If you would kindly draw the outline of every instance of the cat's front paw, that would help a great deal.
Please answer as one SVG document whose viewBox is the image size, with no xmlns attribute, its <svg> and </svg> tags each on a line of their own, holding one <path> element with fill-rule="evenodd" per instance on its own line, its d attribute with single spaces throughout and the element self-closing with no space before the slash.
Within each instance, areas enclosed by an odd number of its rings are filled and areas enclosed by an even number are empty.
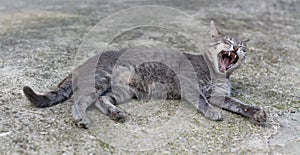
<svg viewBox="0 0 300 155">
<path fill-rule="evenodd" d="M 205 113 L 205 115 L 204 113 L 205 118 L 216 121 L 218 121 L 222 120 L 222 114 L 220 110 L 213 108 L 209 108 Z"/>
<path fill-rule="evenodd" d="M 112 119 L 115 121 L 120 122 L 125 122 L 126 120 L 126 113 L 124 111 L 117 109 L 113 109 L 115 110 L 111 111 L 109 115 L 111 118 Z"/>
<path fill-rule="evenodd" d="M 259 109 L 253 113 L 253 118 L 256 122 L 260 124 L 266 122 L 267 118 L 266 116 L 266 112 L 264 110 L 260 109 Z"/>
</svg>

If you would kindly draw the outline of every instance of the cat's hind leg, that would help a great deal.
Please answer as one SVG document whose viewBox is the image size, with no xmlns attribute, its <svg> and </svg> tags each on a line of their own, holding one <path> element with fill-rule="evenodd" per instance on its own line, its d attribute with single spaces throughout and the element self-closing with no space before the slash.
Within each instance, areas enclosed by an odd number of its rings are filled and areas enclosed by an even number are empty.
<svg viewBox="0 0 300 155">
<path fill-rule="evenodd" d="M 74 83 L 73 87 L 74 91 L 74 96 L 75 102 L 72 108 L 72 113 L 75 120 L 76 124 L 80 127 L 87 129 L 90 122 L 86 114 L 87 109 L 91 104 L 96 102 L 100 95 L 102 94 L 110 88 L 110 80 L 111 78 L 109 73 L 103 70 L 99 70 L 96 74 L 97 75 L 91 74 L 93 75 L 86 74 L 85 76 L 85 72 L 79 72 L 77 76 L 74 76 Z"/>
<path fill-rule="evenodd" d="M 126 113 L 122 110 L 114 105 L 115 104 L 115 100 L 109 96 L 100 96 L 98 100 L 95 103 L 95 107 L 97 108 L 112 119 L 118 122 L 124 122 L 126 119 Z"/>
<path fill-rule="evenodd" d="M 130 88 L 125 86 L 113 86 L 113 89 L 98 98 L 98 99 L 95 103 L 95 107 L 97 108 L 112 119 L 113 120 L 120 122 L 124 122 L 126 119 L 126 114 L 124 111 L 114 105 L 117 105 L 126 101 L 134 97 L 134 93 L 133 89 Z"/>
<path fill-rule="evenodd" d="M 86 113 L 87 108 L 94 102 L 95 102 L 96 97 L 97 98 L 94 93 L 93 93 L 86 95 L 77 97 L 74 104 L 72 107 L 72 114 L 75 121 L 78 126 L 83 128 L 87 129 L 89 124 L 90 124 L 90 121 L 87 116 Z"/>
</svg>

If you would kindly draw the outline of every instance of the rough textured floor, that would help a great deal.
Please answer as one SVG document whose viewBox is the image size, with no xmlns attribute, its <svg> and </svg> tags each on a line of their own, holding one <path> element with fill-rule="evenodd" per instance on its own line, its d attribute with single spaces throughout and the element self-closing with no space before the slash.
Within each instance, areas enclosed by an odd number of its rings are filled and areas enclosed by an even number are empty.
<svg viewBox="0 0 300 155">
<path fill-rule="evenodd" d="M 300 22 L 300 2 L 296 0 L 288 0 L 216 1 L 178 0 L 156 1 L 122 0 L 111 1 L 107 0 L 69 1 L 56 0 L 42 1 L 34 0 L 13 2 L 8 0 L 0 0 L 0 147 L 0 154 L 143 154 L 221 154 L 225 153 L 268 154 L 300 154 Z M 30 85 L 38 92 L 44 92 L 54 88 L 71 70 L 74 65 L 74 55 L 90 29 L 102 19 L 122 9 L 146 4 L 163 5 L 179 9 L 186 12 L 208 26 L 210 20 L 214 19 L 221 31 L 241 38 L 250 39 L 248 57 L 245 65 L 232 76 L 233 95 L 246 103 L 263 107 L 268 115 L 268 122 L 263 126 L 254 125 L 247 118 L 223 111 L 224 120 L 219 122 L 213 122 L 206 119 L 188 104 L 172 101 L 162 104 L 158 101 L 153 103 L 134 104 L 136 100 L 120 106 L 131 114 L 129 122 L 123 124 L 115 123 L 95 109 L 88 111 L 93 123 L 89 130 L 81 129 L 75 126 L 71 113 L 72 100 L 56 106 L 44 109 L 35 108 L 26 100 L 21 90 L 24 85 Z M 183 42 L 170 39 L 161 39 L 184 50 L 194 51 Z M 142 113 L 143 109 L 149 108 L 149 114 Z M 151 34 L 151 29 L 146 32 Z M 149 128 L 154 130 L 149 132 Z"/>
</svg>

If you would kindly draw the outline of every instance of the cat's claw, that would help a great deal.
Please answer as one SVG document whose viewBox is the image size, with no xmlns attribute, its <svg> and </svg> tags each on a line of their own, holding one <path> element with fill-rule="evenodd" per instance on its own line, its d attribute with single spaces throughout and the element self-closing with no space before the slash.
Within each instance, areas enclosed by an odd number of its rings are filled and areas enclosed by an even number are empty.
<svg viewBox="0 0 300 155">
<path fill-rule="evenodd" d="M 267 120 L 265 111 L 261 109 L 258 110 L 254 112 L 256 113 L 253 114 L 253 118 L 256 122 L 260 124 L 261 123 L 267 122 L 265 121 Z"/>
</svg>

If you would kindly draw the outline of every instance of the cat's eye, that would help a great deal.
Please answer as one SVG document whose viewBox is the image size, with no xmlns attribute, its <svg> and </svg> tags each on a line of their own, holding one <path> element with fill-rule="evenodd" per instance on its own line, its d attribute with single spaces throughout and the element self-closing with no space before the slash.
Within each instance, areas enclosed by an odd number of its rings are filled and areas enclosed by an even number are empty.
<svg viewBox="0 0 300 155">
<path fill-rule="evenodd" d="M 229 47 L 232 43 L 228 40 L 224 40 L 224 43 L 228 45 Z"/>
<path fill-rule="evenodd" d="M 243 45 L 238 45 L 238 48 L 247 48 Z"/>
</svg>

